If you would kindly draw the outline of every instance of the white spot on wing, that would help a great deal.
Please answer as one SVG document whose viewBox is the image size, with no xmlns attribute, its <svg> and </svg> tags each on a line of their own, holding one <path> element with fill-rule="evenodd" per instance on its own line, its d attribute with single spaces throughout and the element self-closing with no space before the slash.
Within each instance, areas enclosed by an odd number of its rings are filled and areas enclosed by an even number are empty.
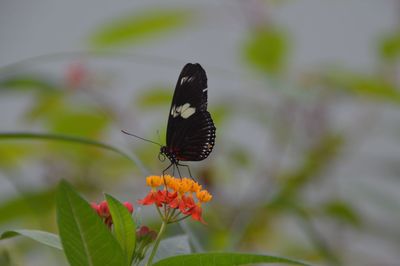
<svg viewBox="0 0 400 266">
<path fill-rule="evenodd" d="M 184 112 L 186 109 L 190 108 L 190 104 L 189 103 L 185 103 L 182 107 L 181 105 L 181 109 L 180 112 Z"/>
<path fill-rule="evenodd" d="M 192 107 L 188 107 L 190 108 L 186 108 L 184 111 L 183 110 L 181 114 L 182 118 L 188 119 L 187 118 L 194 114 L 196 109 Z"/>
<path fill-rule="evenodd" d="M 175 112 L 175 104 L 171 109 L 171 115 L 173 116 Z"/>
<path fill-rule="evenodd" d="M 187 82 L 185 81 L 189 78 L 186 76 L 184 78 L 183 76 L 180 82 L 181 86 L 184 82 Z"/>
<path fill-rule="evenodd" d="M 180 82 L 180 86 L 181 85 L 184 83 L 193 81 L 195 78 L 194 76 L 188 77 L 190 76 L 184 76 L 186 77 L 182 77 Z"/>
<path fill-rule="evenodd" d="M 174 118 L 180 115 L 181 117 L 185 119 L 189 117 L 195 113 L 196 109 L 197 108 L 192 107 L 191 108 L 189 103 L 185 103 L 184 105 L 176 107 L 175 104 L 171 109 L 171 114 Z"/>
</svg>

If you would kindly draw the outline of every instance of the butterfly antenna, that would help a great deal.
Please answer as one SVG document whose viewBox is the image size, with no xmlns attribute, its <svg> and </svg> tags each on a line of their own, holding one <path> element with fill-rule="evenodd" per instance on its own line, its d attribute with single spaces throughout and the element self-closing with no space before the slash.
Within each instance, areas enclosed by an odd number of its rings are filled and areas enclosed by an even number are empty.
<svg viewBox="0 0 400 266">
<path fill-rule="evenodd" d="M 148 142 L 158 145 L 161 147 L 163 146 L 161 144 L 154 141 L 143 138 L 134 134 L 128 132 L 124 130 L 121 130 L 121 132 L 127 135 L 135 137 Z"/>
</svg>

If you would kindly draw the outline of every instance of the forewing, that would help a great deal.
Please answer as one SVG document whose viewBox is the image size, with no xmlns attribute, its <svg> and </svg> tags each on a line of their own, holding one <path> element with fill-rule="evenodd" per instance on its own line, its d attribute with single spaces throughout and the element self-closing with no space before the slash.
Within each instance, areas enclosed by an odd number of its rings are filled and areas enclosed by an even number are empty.
<svg viewBox="0 0 400 266">
<path fill-rule="evenodd" d="M 180 129 L 180 119 L 188 119 L 195 114 L 206 111 L 207 107 L 207 79 L 205 71 L 199 64 L 189 64 L 191 63 L 185 65 L 180 74 L 176 85 L 170 109 L 168 121 L 166 141 L 169 147 L 171 143 L 171 138 L 175 131 Z"/>
<path fill-rule="evenodd" d="M 205 70 L 198 63 L 194 64 L 189 63 L 184 66 L 181 72 L 177 81 L 172 101 L 171 108 L 175 105 L 176 106 L 181 106 L 187 103 L 189 103 L 191 107 L 193 107 L 201 111 L 206 110 L 207 106 L 207 78 Z"/>
<path fill-rule="evenodd" d="M 178 160 L 183 161 L 200 161 L 208 157 L 212 150 L 215 144 L 216 129 L 210 114 L 206 111 L 194 113 L 194 115 L 187 119 L 180 118 L 176 120 L 174 124 L 180 130 L 174 130 L 171 136 L 171 142 L 169 146 L 173 150 L 176 155 Z"/>
</svg>

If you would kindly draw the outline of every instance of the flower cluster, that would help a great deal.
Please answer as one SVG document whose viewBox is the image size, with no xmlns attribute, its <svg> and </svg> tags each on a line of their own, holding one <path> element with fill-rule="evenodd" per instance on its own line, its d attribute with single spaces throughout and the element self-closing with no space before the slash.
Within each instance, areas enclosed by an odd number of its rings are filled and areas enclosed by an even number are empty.
<svg viewBox="0 0 400 266">
<path fill-rule="evenodd" d="M 103 222 L 109 227 L 107 228 L 111 228 L 112 224 L 113 224 L 111 214 L 109 210 L 108 204 L 107 201 L 103 201 L 99 204 L 95 203 L 91 203 L 91 206 L 96 212 L 103 220 Z M 128 211 L 132 214 L 134 210 L 134 206 L 129 202 L 123 202 L 124 206 L 128 209 Z"/>
<path fill-rule="evenodd" d="M 139 200 L 139 204 L 146 205 L 155 205 L 163 220 L 169 223 L 177 222 L 190 216 L 195 220 L 199 221 L 205 224 L 204 220 L 202 218 L 202 203 L 206 203 L 212 199 L 212 195 L 206 190 L 202 190 L 202 186 L 200 185 L 192 179 L 188 178 L 177 178 L 167 175 L 163 176 L 147 176 L 146 181 L 147 185 L 152 189 L 143 200 Z"/>
</svg>

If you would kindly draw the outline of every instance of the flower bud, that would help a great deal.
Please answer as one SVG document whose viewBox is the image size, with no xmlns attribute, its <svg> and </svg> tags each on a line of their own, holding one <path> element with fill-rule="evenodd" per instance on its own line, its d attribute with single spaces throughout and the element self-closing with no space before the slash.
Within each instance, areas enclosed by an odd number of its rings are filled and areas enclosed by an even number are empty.
<svg viewBox="0 0 400 266">
<path fill-rule="evenodd" d="M 101 216 L 100 215 L 100 209 L 98 204 L 94 202 L 93 202 L 90 204 L 93 210 L 96 211 L 97 215 Z"/>
<path fill-rule="evenodd" d="M 150 231 L 150 229 L 146 226 L 141 226 L 136 232 L 137 237 L 140 238 L 141 238 L 147 235 Z"/>
<path fill-rule="evenodd" d="M 134 206 L 129 202 L 124 202 L 124 206 L 128 209 L 128 211 L 132 214 L 134 210 Z"/>
<path fill-rule="evenodd" d="M 110 216 L 110 213 L 108 205 L 106 201 L 104 201 L 100 203 L 98 208 L 99 210 L 99 215 L 102 217 L 106 218 Z"/>
</svg>

